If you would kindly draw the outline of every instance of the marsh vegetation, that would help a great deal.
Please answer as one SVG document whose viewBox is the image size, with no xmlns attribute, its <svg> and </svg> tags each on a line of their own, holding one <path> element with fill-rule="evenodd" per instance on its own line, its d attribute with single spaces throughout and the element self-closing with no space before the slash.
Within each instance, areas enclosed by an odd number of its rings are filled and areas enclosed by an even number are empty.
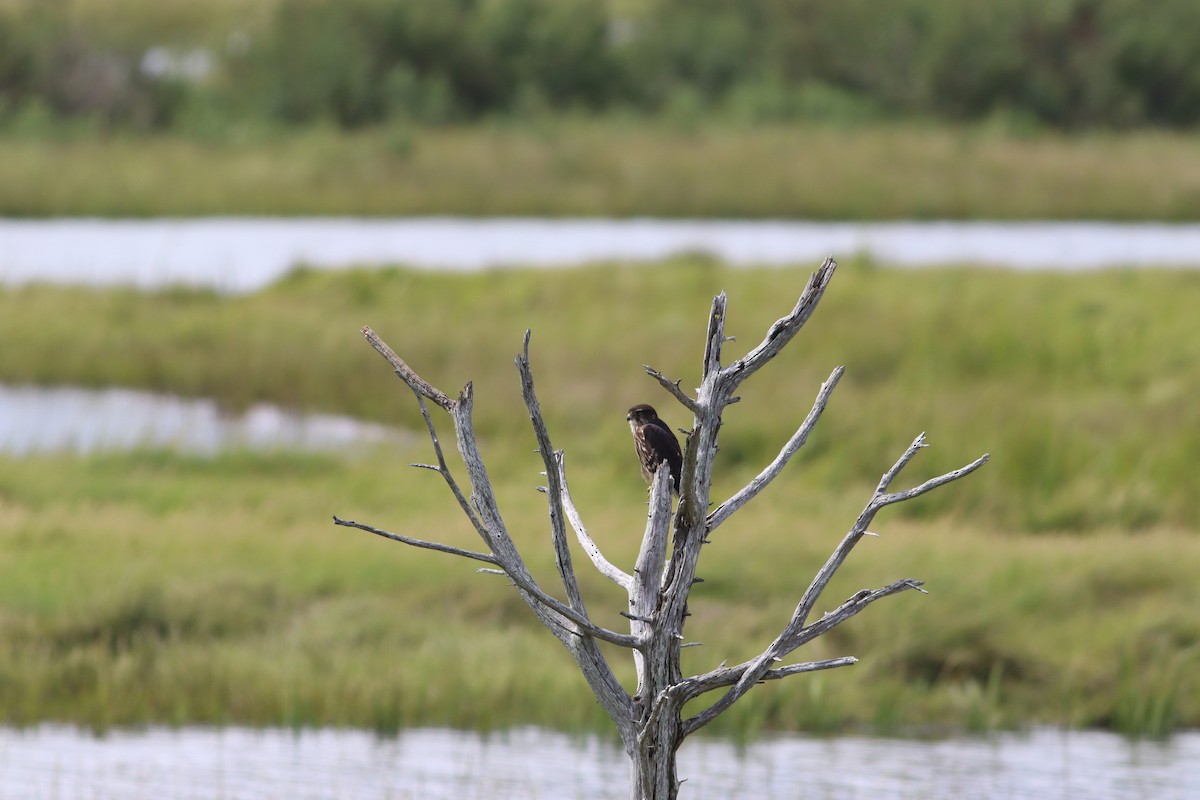
<svg viewBox="0 0 1200 800">
<path fill-rule="evenodd" d="M 960 270 L 893 272 L 847 261 L 805 341 L 746 387 L 717 462 L 717 497 L 738 487 L 776 453 L 832 365 L 848 367 L 837 396 L 805 450 L 737 526 L 716 536 L 694 599 L 696 647 L 685 652 L 697 670 L 742 657 L 790 615 L 795 573 L 820 565 L 915 424 L 937 445 L 924 456 L 928 470 L 950 470 L 986 446 L 994 462 L 972 480 L 906 506 L 838 574 L 835 597 L 898 574 L 920 574 L 932 596 L 908 597 L 845 625 L 807 657 L 864 656 L 859 667 L 764 690 L 720 723 L 721 731 L 983 729 L 1047 722 L 1156 734 L 1200 724 L 1195 686 L 1200 500 L 1185 480 L 1198 449 L 1195 273 L 1114 271 L 1075 276 Z M 61 718 L 99 727 L 149 721 L 371 726 L 385 731 L 424 723 L 483 728 L 529 722 L 569 729 L 603 729 L 608 719 L 590 702 L 570 660 L 527 619 L 523 604 L 500 579 L 331 526 L 331 513 L 395 522 L 398 531 L 468 545 L 474 535 L 432 476 L 403 466 L 429 457 L 420 440 L 365 456 L 235 452 L 206 457 L 166 451 L 0 459 L 0 707 L 9 723 Z M 0 338 L 23 345 L 0 349 L 0 379 L 12 383 L 119 385 L 214 398 L 232 409 L 262 401 L 416 428 L 421 420 L 357 334 L 366 322 L 403 348 L 411 364 L 444 386 L 476 381 L 476 425 L 511 530 L 539 575 L 553 575 L 532 435 L 513 421 L 523 419 L 512 357 L 527 326 L 547 424 L 571 464 L 573 496 L 612 559 L 632 564 L 644 520 L 644 491 L 629 444 L 623 409 L 662 391 L 641 373 L 645 361 L 689 384 L 699 372 L 685 334 L 704 318 L 714 289 L 724 287 L 737 304 L 728 332 L 759 331 L 784 312 L 777 300 L 801 287 L 809 269 L 731 270 L 705 259 L 685 258 L 646 267 L 609 264 L 574 271 L 430 275 L 393 268 L 333 273 L 299 272 L 259 293 L 235 297 L 185 289 L 151 293 L 35 286 L 0 292 Z M 616 625 L 624 599 L 588 575 L 584 587 L 599 618 Z"/>
</svg>

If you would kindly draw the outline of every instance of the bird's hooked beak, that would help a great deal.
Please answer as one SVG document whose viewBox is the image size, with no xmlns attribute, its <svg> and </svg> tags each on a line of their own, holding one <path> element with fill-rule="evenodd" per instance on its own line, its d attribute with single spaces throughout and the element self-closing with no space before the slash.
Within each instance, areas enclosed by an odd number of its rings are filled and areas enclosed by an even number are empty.
<svg viewBox="0 0 1200 800">
<path fill-rule="evenodd" d="M 628 421 L 632 421 L 632 414 L 627 414 L 626 419 Z"/>
</svg>

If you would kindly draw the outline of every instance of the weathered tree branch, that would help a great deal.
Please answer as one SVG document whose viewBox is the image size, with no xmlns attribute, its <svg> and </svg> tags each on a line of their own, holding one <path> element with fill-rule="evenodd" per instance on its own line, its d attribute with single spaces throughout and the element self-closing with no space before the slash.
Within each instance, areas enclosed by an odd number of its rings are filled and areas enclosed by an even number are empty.
<svg viewBox="0 0 1200 800">
<path fill-rule="evenodd" d="M 725 369 L 730 382 L 730 392 L 777 355 L 795 336 L 811 316 L 829 284 L 836 269 L 836 263 L 830 256 L 812 275 L 791 313 L 771 325 L 763 341 L 749 353 Z"/>
<path fill-rule="evenodd" d="M 660 464 L 650 490 L 649 510 L 641 547 L 635 565 L 631 605 L 635 607 L 632 613 L 637 613 L 636 608 L 652 611 L 655 599 L 662 587 L 664 565 L 666 556 L 671 506 L 670 469 Z"/>
<path fill-rule="evenodd" d="M 594 565 L 598 572 L 629 591 L 632 584 L 632 577 L 611 563 L 602 553 L 588 532 L 579 513 L 572 500 L 565 473 L 565 455 L 562 450 L 557 450 L 554 454 L 556 468 L 560 475 L 562 487 L 562 504 L 567 518 L 576 534 L 577 540 Z"/>
<path fill-rule="evenodd" d="M 388 345 L 379 338 L 369 326 L 364 326 L 361 332 L 374 349 L 382 355 L 392 366 L 396 374 L 418 394 L 432 400 L 446 411 L 452 411 L 454 403 L 448 396 L 424 380 L 403 361 Z"/>
<path fill-rule="evenodd" d="M 678 685 L 677 693 L 686 701 L 723 687 L 736 684 L 753 662 L 747 662 L 733 667 L 720 667 L 707 673 L 687 678 Z M 850 666 L 859 662 L 857 658 L 850 656 L 784 666 L 770 669 L 764 672 L 760 680 L 764 681 L 781 679 L 792 675 Z"/>
<path fill-rule="evenodd" d="M 699 410 L 695 400 L 691 398 L 680 389 L 680 380 L 670 381 L 665 375 L 648 365 L 643 365 L 647 374 L 654 378 L 686 408 L 693 413 L 697 413 Z"/>
<path fill-rule="evenodd" d="M 793 627 L 802 627 L 824 588 L 857 543 L 867 531 L 877 512 L 886 505 L 915 497 L 935 487 L 969 474 L 987 462 L 989 456 L 985 454 L 964 467 L 928 481 L 915 489 L 893 495 L 886 494 L 886 489 L 898 473 L 924 445 L 924 434 L 921 434 L 880 481 L 872 497 L 838 547 L 819 571 L 802 597 L 793 617 Z"/>
<path fill-rule="evenodd" d="M 558 570 L 571 607 L 586 617 L 587 612 L 573 567 L 568 544 L 563 516 L 564 477 L 558 468 L 557 461 L 537 399 L 528 354 L 531 331 L 527 329 L 524 336 L 522 353 L 515 358 L 522 384 L 522 393 L 546 471 L 552 539 Z"/>
<path fill-rule="evenodd" d="M 669 465 L 659 464 L 652 484 L 649 504 L 650 508 L 640 550 L 635 565 L 632 583 L 628 591 L 631 634 L 648 643 L 657 642 L 660 648 L 663 644 L 663 636 L 654 636 L 662 621 L 656 612 L 663 579 L 663 572 L 668 542 L 672 491 Z M 638 677 L 638 685 L 634 697 L 644 700 L 655 681 L 645 654 L 639 651 L 634 656 Z"/>
<path fill-rule="evenodd" d="M 883 494 L 877 500 L 879 507 L 912 499 L 945 484 L 958 479 L 976 470 L 989 460 L 989 455 L 985 454 L 977 460 L 963 467 L 928 480 L 916 487 L 898 492 Z M 914 454 L 921 448 L 927 447 L 924 441 L 925 434 L 921 433 L 910 447 L 910 451 Z M 880 488 L 885 489 L 890 485 L 891 477 L 885 475 L 885 481 L 881 481 Z M 906 451 L 907 458 L 903 459 L 905 464 L 910 457 Z"/>
<path fill-rule="evenodd" d="M 593 624 L 587 617 L 548 594 L 526 573 L 515 571 L 499 557 L 470 551 L 439 543 L 416 539 L 389 532 L 363 523 L 343 519 L 335 515 L 333 519 L 336 525 L 360 529 L 388 539 L 413 546 L 468 558 L 500 566 L 533 605 L 534 601 L 549 611 L 559 615 L 579 627 L 576 635 L 589 635 L 611 643 L 630 648 L 640 647 L 641 643 L 633 637 L 615 632 Z M 563 621 L 557 621 L 558 625 L 563 625 Z"/>
<path fill-rule="evenodd" d="M 438 459 L 439 468 L 463 508 L 492 550 L 492 559 L 483 559 L 500 567 L 508 574 L 536 615 L 562 640 L 575 648 L 580 640 L 592 637 L 628 648 L 637 648 L 643 645 L 635 637 L 606 629 L 591 622 L 586 613 L 561 602 L 541 589 L 525 565 L 505 526 L 473 432 L 472 417 L 473 389 L 469 382 L 455 402 L 412 370 L 369 328 L 363 328 L 364 335 L 372 345 L 393 367 L 397 374 L 417 394 Z M 472 493 L 469 502 L 462 496 L 446 464 L 435 429 L 422 398 L 429 398 L 448 411 L 454 420 L 459 448 L 470 479 Z M 378 529 L 356 523 L 352 526 L 407 543 L 418 542 L 396 535 L 387 535 Z M 428 548 L 452 553 L 456 548 L 442 546 Z M 614 676 L 609 683 L 619 688 Z M 436 543 L 425 542 L 415 546 L 428 546 Z M 464 555 L 470 551 L 453 554 Z"/>
<path fill-rule="evenodd" d="M 709 323 L 705 340 L 705 347 L 702 365 L 702 381 L 706 381 L 720 371 L 720 356 L 722 346 L 725 340 L 724 333 L 724 327 L 727 302 L 726 292 L 722 291 L 715 296 L 710 310 Z M 697 412 L 699 409 L 699 402 L 697 402 Z"/>
<path fill-rule="evenodd" d="M 889 504 L 913 498 L 931 489 L 966 475 L 983 465 L 989 459 L 986 454 L 967 466 L 930 480 L 912 490 L 891 494 L 886 494 L 886 489 L 899 472 L 925 444 L 922 433 L 891 468 L 885 473 L 867 506 L 809 586 L 784 630 L 760 655 L 746 664 L 744 671 L 735 685 L 714 704 L 684 723 L 685 736 L 713 720 L 749 691 L 773 665 L 803 644 L 860 612 L 868 603 L 907 589 L 919 589 L 922 583 L 910 578 L 874 591 L 863 590 L 813 625 L 806 628 L 805 623 L 813 607 L 833 575 L 865 533 L 878 510 Z"/>
<path fill-rule="evenodd" d="M 409 384 L 416 398 L 432 442 L 438 463 L 436 467 L 429 465 L 420 465 L 433 469 L 442 476 L 465 515 L 485 542 L 489 541 L 488 533 L 482 522 L 463 494 L 447 464 L 441 447 L 439 438 L 425 402 L 425 397 L 417 387 Z M 375 337 L 372 331 L 371 336 Z"/>
<path fill-rule="evenodd" d="M 793 632 L 790 625 L 762 654 L 744 663 L 728 669 L 732 679 L 716 686 L 699 685 L 694 688 L 695 694 L 687 693 L 687 699 L 723 685 L 732 684 L 732 688 L 713 705 L 685 721 L 682 726 L 683 736 L 690 735 L 712 721 L 731 706 L 757 684 L 765 680 L 771 672 L 780 672 L 779 677 L 812 670 L 816 667 L 788 671 L 787 667 L 777 668 L 773 666 L 794 650 L 823 634 L 842 622 L 858 614 L 868 605 L 878 599 L 909 589 L 921 590 L 921 582 L 907 578 L 877 590 L 861 590 L 832 612 L 828 613 L 811 626 Z M 812 663 L 822 664 L 821 670 L 857 663 L 857 659 L 851 658 Z"/>
<path fill-rule="evenodd" d="M 835 387 L 844 373 L 844 367 L 837 367 L 822 385 L 812 409 L 798 430 L 784 446 L 775 460 L 739 492 L 716 508 L 708 517 L 707 530 L 709 534 L 730 516 L 764 489 L 782 470 L 787 463 L 804 444 L 822 414 Z"/>
<path fill-rule="evenodd" d="M 336 525 L 354 528 L 369 532 L 388 539 L 420 548 L 427 549 L 459 556 L 495 565 L 500 565 L 500 561 L 492 555 L 467 550 L 435 542 L 417 539 L 394 533 L 369 525 L 351 520 L 347 520 L 334 515 L 333 520 Z"/>
</svg>

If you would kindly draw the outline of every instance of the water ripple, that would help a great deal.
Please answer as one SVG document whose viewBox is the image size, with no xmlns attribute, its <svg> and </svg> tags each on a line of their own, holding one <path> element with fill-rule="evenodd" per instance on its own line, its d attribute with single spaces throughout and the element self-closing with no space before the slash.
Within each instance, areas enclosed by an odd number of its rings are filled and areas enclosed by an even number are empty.
<svg viewBox="0 0 1200 800">
<path fill-rule="evenodd" d="M 46 725 L 24 730 L 0 728 L 0 796 L 9 800 L 189 800 L 203 798 L 282 800 L 490 799 L 603 800 L 626 797 L 627 763 L 619 746 L 607 739 L 568 736 L 533 728 L 488 735 L 439 729 L 409 729 L 390 739 L 355 730 L 306 731 L 196 728 L 117 731 L 99 738 L 71 727 Z M 690 739 L 680 751 L 680 776 L 687 779 L 680 795 L 691 800 L 714 800 L 732 797 L 963 800 L 1189 800 L 1200 796 L 1200 732 L 1182 733 L 1163 743 L 1132 742 L 1109 733 L 1042 730 L 1026 734 L 950 738 L 936 741 L 850 737 L 774 736 L 742 748 L 720 740 Z"/>
</svg>

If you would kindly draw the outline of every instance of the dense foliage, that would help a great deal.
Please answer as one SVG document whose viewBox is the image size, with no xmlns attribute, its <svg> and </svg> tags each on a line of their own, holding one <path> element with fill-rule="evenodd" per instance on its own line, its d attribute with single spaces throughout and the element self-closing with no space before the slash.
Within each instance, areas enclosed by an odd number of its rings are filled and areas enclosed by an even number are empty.
<svg viewBox="0 0 1200 800">
<path fill-rule="evenodd" d="M 434 122 L 491 115 L 528 116 L 547 111 L 615 111 L 676 116 L 719 114 L 749 121 L 904 116 L 976 119 L 997 115 L 1027 123 L 1066 127 L 1189 126 L 1200 122 L 1200 48 L 1193 46 L 1200 10 L 1192 0 L 1158 0 L 1152 14 L 1134 0 L 989 0 L 974 3 L 928 0 L 818 2 L 814 0 L 651 0 L 639 3 L 552 0 L 232 0 L 190 8 L 187 4 L 118 0 L 108 15 L 82 0 L 13 0 L 0 6 L 0 115 L 79 116 L 141 127 L 177 126 L 247 114 L 285 123 L 327 121 L 350 127 L 398 118 Z"/>
</svg>

